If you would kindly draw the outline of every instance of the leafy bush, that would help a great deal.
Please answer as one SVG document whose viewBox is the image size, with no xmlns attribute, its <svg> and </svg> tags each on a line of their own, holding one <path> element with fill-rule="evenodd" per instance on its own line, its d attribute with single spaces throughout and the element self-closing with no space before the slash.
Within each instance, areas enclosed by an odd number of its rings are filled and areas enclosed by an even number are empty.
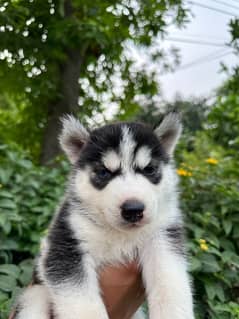
<svg viewBox="0 0 239 319">
<path fill-rule="evenodd" d="M 37 167 L 28 159 L 23 154 L 4 145 L 0 145 L 0 150 L 0 254 L 0 319 L 6 318 L 12 299 L 19 293 L 19 289 L 30 282 L 32 270 L 32 259 L 37 253 L 39 249 L 39 242 L 55 209 L 56 203 L 63 191 L 65 181 L 65 177 L 68 167 L 66 163 L 62 162 L 60 168 L 53 168 Z"/>
<path fill-rule="evenodd" d="M 216 105 L 213 109 L 213 111 L 209 114 L 210 134 L 215 141 L 219 144 L 226 148 L 230 151 L 234 152 L 234 157 L 239 155 L 234 151 L 239 151 L 239 96 L 236 94 L 231 94 L 227 96 L 219 96 Z"/>
<path fill-rule="evenodd" d="M 239 175 L 237 159 L 232 154 L 228 155 L 226 151 L 221 147 L 214 144 L 204 132 L 200 132 L 194 140 L 194 152 L 187 152 L 182 149 L 178 149 L 178 156 L 182 162 L 179 164 L 178 174 L 181 175 L 182 207 L 183 211 L 186 216 L 186 226 L 188 233 L 188 246 L 191 258 L 191 270 L 194 280 L 197 319 L 211 318 L 209 319 L 220 319 L 239 318 L 239 221 L 238 217 L 239 209 L 238 182 Z"/>
</svg>

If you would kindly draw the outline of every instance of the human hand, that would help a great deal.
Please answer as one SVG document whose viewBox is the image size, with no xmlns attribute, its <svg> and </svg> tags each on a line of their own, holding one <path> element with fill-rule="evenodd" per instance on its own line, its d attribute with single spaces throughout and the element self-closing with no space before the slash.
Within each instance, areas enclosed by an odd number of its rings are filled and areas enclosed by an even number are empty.
<svg viewBox="0 0 239 319">
<path fill-rule="evenodd" d="M 143 285 L 140 271 L 136 262 L 127 265 L 115 266 L 108 266 L 103 269 L 100 275 L 100 284 L 102 291 L 104 302 L 106 306 L 110 319 L 127 319 L 131 318 L 143 302 L 145 298 L 145 293 Z"/>
</svg>

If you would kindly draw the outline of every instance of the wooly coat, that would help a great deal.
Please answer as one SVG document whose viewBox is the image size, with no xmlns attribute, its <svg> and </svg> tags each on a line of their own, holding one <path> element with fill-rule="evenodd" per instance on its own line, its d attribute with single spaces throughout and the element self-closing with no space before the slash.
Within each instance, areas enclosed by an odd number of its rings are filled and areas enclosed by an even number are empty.
<svg viewBox="0 0 239 319">
<path fill-rule="evenodd" d="M 17 319 L 47 319 L 51 316 L 58 319 L 107 319 L 108 315 L 102 300 L 98 279 L 100 269 L 106 265 L 117 265 L 137 261 L 141 269 L 146 292 L 150 319 L 193 319 L 193 302 L 183 244 L 183 222 L 178 205 L 177 186 L 177 178 L 172 162 L 173 152 L 181 131 L 181 123 L 177 113 L 169 113 L 155 130 L 143 124 L 137 123 L 118 123 L 104 126 L 89 132 L 74 118 L 70 116 L 63 119 L 63 128 L 59 142 L 73 165 L 64 199 L 51 224 L 48 235 L 44 241 L 36 267 L 35 284 L 26 290 L 19 299 L 16 316 Z M 144 317 L 140 311 L 134 315 L 134 319 Z"/>
</svg>

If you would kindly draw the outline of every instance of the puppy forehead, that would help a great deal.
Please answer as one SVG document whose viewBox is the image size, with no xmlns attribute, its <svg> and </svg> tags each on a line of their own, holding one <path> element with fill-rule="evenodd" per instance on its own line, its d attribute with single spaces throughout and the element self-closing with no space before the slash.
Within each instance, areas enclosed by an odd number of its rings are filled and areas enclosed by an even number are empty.
<svg viewBox="0 0 239 319">
<path fill-rule="evenodd" d="M 122 128 L 122 138 L 120 144 L 120 150 L 122 166 L 126 168 L 128 165 L 129 167 L 132 162 L 133 158 L 135 149 L 136 147 L 136 143 L 134 139 L 133 134 L 128 126 L 126 126 Z"/>
<path fill-rule="evenodd" d="M 79 163 L 82 166 L 93 163 L 102 162 L 114 170 L 119 167 L 119 160 L 121 165 L 127 164 L 127 166 L 135 160 L 135 155 L 140 166 L 148 165 L 146 163 L 150 156 L 155 157 L 160 157 L 161 153 L 158 139 L 150 128 L 143 124 L 131 122 L 119 123 L 106 125 L 91 132 L 89 141 L 86 145 L 81 155 Z"/>
</svg>

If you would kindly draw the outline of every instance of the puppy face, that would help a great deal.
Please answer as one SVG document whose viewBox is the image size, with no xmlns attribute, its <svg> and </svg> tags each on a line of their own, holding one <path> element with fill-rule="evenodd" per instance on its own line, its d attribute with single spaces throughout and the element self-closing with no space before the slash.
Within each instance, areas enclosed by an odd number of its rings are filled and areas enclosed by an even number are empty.
<svg viewBox="0 0 239 319">
<path fill-rule="evenodd" d="M 63 148 L 74 165 L 74 171 L 72 183 L 74 192 L 88 213 L 91 214 L 90 218 L 101 224 L 107 223 L 113 227 L 122 230 L 131 230 L 154 222 L 160 213 L 160 207 L 166 199 L 171 190 L 172 179 L 172 170 L 169 164 L 170 157 L 181 130 L 181 126 L 178 117 L 173 113 L 164 120 L 158 129 L 154 131 L 142 124 L 136 123 L 119 123 L 105 126 L 88 133 L 72 116 L 64 120 L 64 126 L 60 141 Z"/>
</svg>

